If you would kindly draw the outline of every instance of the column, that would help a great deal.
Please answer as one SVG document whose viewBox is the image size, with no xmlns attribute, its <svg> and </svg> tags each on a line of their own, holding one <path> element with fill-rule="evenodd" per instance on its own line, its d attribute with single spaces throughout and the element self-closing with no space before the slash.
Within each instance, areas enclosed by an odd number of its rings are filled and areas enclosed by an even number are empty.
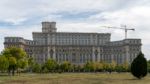
<svg viewBox="0 0 150 84">
<path fill-rule="evenodd" d="M 95 52 L 94 54 L 95 49 L 96 48 L 92 47 L 92 59 L 94 63 L 95 61 Z"/>
</svg>

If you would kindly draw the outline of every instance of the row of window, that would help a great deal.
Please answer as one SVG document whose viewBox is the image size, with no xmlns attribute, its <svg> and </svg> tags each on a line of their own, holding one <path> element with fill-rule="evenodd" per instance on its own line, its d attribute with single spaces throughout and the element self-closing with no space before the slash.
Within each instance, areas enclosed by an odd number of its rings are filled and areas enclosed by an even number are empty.
<svg viewBox="0 0 150 84">
<path fill-rule="evenodd" d="M 56 61 L 61 62 L 66 61 L 77 62 L 84 63 L 88 61 L 92 61 L 93 60 L 92 55 L 88 54 L 90 55 L 73 56 L 64 55 L 60 54 L 56 54 Z M 102 59 L 102 56 L 100 56 L 101 61 L 103 58 L 103 61 L 109 61 L 107 62 L 116 61 L 118 63 L 124 63 L 126 58 L 127 57 L 120 55 L 122 54 L 118 55 L 120 54 L 116 55 L 115 55 L 112 60 L 112 57 L 109 55 L 104 55 Z M 34 58 L 39 61 L 43 61 L 47 60 L 47 56 L 43 57 L 45 56 L 39 56 L 41 57 L 37 56 L 39 57 Z M 130 54 L 129 59 L 130 62 L 133 61 L 133 60 L 136 56 L 138 54 L 134 53 L 132 54 Z M 95 61 L 98 61 L 98 57 L 96 55 L 95 57 Z M 52 55 L 50 58 L 54 59 L 53 58 Z"/>
<path fill-rule="evenodd" d="M 24 42 L 24 40 L 19 38 L 8 38 L 10 39 L 5 39 L 5 42 Z"/>
<path fill-rule="evenodd" d="M 127 40 L 124 42 L 132 44 L 138 44 L 142 42 L 139 40 Z"/>
</svg>

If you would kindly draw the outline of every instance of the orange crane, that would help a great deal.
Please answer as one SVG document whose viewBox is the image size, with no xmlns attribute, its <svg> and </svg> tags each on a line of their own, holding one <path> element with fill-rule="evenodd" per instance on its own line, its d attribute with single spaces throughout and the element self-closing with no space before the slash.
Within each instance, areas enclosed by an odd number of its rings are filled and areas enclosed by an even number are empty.
<svg viewBox="0 0 150 84">
<path fill-rule="evenodd" d="M 125 32 L 125 39 L 127 39 L 127 34 L 128 30 L 136 31 L 135 30 L 134 28 L 127 28 L 127 26 L 125 25 L 121 25 L 121 27 L 115 27 L 105 26 L 101 26 L 107 28 L 119 29 L 123 29 Z"/>
</svg>

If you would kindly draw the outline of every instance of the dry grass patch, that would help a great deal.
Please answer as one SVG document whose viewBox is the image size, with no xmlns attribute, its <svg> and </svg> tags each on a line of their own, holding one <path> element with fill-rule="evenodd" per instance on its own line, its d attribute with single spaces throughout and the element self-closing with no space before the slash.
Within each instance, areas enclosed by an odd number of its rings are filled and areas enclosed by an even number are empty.
<svg viewBox="0 0 150 84">
<path fill-rule="evenodd" d="M 135 78 L 129 73 L 114 73 L 110 74 L 106 73 L 63 73 L 61 74 L 22 74 L 19 76 L 10 77 L 8 76 L 4 76 L 0 77 L 0 84 L 150 84 L 150 75 L 149 75 L 143 79 L 142 80 L 138 80 Z"/>
</svg>

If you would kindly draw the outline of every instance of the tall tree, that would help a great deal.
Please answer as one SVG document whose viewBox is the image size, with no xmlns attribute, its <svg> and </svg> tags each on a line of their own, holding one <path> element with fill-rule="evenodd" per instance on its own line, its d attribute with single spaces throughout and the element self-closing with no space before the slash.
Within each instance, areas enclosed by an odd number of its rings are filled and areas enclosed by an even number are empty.
<svg viewBox="0 0 150 84">
<path fill-rule="evenodd" d="M 131 73 L 136 77 L 139 79 L 140 79 L 146 76 L 147 74 L 147 62 L 146 58 L 145 58 L 143 53 L 141 51 L 138 55 L 133 61 L 131 65 Z"/>
<path fill-rule="evenodd" d="M 17 62 L 15 57 L 10 57 L 8 58 L 9 64 L 8 72 L 10 76 L 11 75 L 10 73 L 12 70 L 12 75 L 14 76 L 16 68 L 17 68 Z"/>
<path fill-rule="evenodd" d="M 26 59 L 27 55 L 25 51 L 23 49 L 15 47 L 9 47 L 11 48 L 7 48 L 2 51 L 2 55 L 6 57 L 9 61 L 9 68 L 8 69 L 10 73 L 11 71 L 13 76 L 14 74 L 14 73 L 17 68 L 21 68 L 23 66 L 16 66 L 20 63 L 17 63 L 25 59 Z"/>
</svg>

